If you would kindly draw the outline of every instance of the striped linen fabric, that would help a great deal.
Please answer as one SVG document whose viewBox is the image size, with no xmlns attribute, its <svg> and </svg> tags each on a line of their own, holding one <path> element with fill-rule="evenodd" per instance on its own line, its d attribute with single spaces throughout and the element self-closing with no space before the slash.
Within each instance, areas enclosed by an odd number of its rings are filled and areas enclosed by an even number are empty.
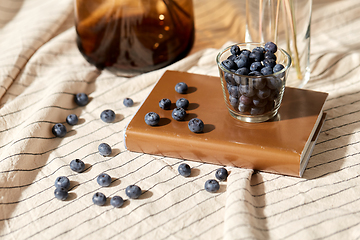
<svg viewBox="0 0 360 240">
<path fill-rule="evenodd" d="M 325 108 L 327 118 L 303 178 L 296 178 L 231 167 L 226 168 L 231 172 L 227 181 L 221 183 L 219 192 L 211 194 L 204 190 L 205 181 L 212 178 L 218 166 L 203 163 L 130 152 L 125 149 L 123 141 L 124 128 L 165 70 L 176 70 L 218 76 L 215 60 L 216 53 L 230 42 L 243 42 L 244 22 L 243 6 L 236 0 L 194 0 L 196 32 L 195 46 L 189 56 L 165 68 L 128 79 L 116 76 L 106 71 L 99 71 L 84 60 L 76 45 L 72 0 L 1 0 L 0 5 L 0 239 L 263 239 L 360 239 L 360 110 L 360 18 L 360 3 L 352 0 L 313 0 L 311 56 L 311 78 L 305 88 L 330 93 Z M 65 117 L 71 113 L 79 115 L 79 124 L 69 127 L 65 138 L 55 138 L 50 131 L 56 122 L 65 123 Z M 68 200 L 62 202 L 54 198 L 54 181 L 59 176 L 67 176 L 71 181 Z M 122 208 L 113 208 L 108 200 L 104 207 L 92 204 L 92 196 L 97 192 L 102 192 L 109 198 L 118 195 L 126 199 Z M 139 199 L 127 199 L 124 188 L 132 184 L 140 186 L 143 192 Z M 81 108 L 73 103 L 73 95 L 80 92 L 88 93 L 91 102 Z M 110 108 L 116 112 L 115 122 L 110 124 L 100 121 L 100 112 Z M 186 179 L 177 173 L 177 166 L 185 161 L 193 168 L 193 174 Z M 112 177 L 110 188 L 99 187 L 95 178 L 104 171 Z M 69 164 L 72 159 L 80 159 L 85 162 L 85 171 L 79 174 L 70 170 Z M 103 157 L 98 154 L 97 147 L 102 142 L 108 143 L 114 151 L 110 157 Z M 125 97 L 131 97 L 136 104 L 132 107 L 125 107 L 122 102 Z"/>
</svg>

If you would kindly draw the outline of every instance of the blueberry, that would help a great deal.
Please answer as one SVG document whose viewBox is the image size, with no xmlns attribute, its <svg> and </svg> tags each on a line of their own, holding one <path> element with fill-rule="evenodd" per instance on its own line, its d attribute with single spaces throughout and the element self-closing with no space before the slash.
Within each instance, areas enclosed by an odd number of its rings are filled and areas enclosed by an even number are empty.
<svg viewBox="0 0 360 240">
<path fill-rule="evenodd" d="M 241 55 L 237 57 L 234 60 L 234 61 L 236 64 L 238 68 L 243 68 L 243 67 L 247 68 L 249 67 L 251 62 L 250 61 L 249 57 L 243 56 Z"/>
<path fill-rule="evenodd" d="M 234 61 L 234 59 L 238 56 L 234 55 L 230 55 L 227 59 Z"/>
<path fill-rule="evenodd" d="M 237 108 L 239 101 L 239 99 L 234 97 L 230 95 L 229 94 L 229 99 L 230 105 L 234 107 L 235 108 Z"/>
<path fill-rule="evenodd" d="M 92 199 L 93 203 L 100 206 L 105 205 L 106 201 L 106 197 L 103 193 L 97 192 L 93 195 Z"/>
<path fill-rule="evenodd" d="M 241 97 L 239 99 L 240 103 L 245 104 L 243 105 L 248 105 L 252 104 L 252 98 L 250 97 L 244 96 L 246 95 L 241 95 Z"/>
<path fill-rule="evenodd" d="M 97 179 L 97 183 L 101 186 L 106 187 L 110 185 L 112 180 L 111 181 L 111 177 L 108 174 L 104 173 L 100 173 L 102 174 L 98 175 Z"/>
<path fill-rule="evenodd" d="M 257 51 L 263 53 L 267 52 L 266 51 L 265 48 L 258 46 L 260 47 L 255 47 L 253 50 L 253 51 Z"/>
<path fill-rule="evenodd" d="M 76 104 L 80 106 L 84 106 L 88 103 L 89 99 L 87 95 L 88 94 L 82 93 L 77 93 L 75 96 L 74 100 Z"/>
<path fill-rule="evenodd" d="M 254 61 L 255 62 L 259 62 L 263 60 L 264 60 L 264 52 L 260 51 L 253 50 L 250 54 L 249 56 L 250 60 Z"/>
<path fill-rule="evenodd" d="M 189 101 L 185 98 L 181 98 L 177 100 L 176 103 L 176 107 L 180 108 L 187 109 L 189 105 Z"/>
<path fill-rule="evenodd" d="M 252 107 L 250 110 L 250 114 L 253 115 L 259 115 L 264 113 L 265 112 L 265 108 L 263 107 Z"/>
<path fill-rule="evenodd" d="M 248 68 L 244 67 L 240 68 L 235 72 L 235 73 L 239 75 L 248 75 L 250 71 Z M 235 80 L 236 82 L 236 79 Z"/>
<path fill-rule="evenodd" d="M 234 97 L 235 98 L 239 98 L 239 93 L 240 95 L 239 91 L 239 87 L 235 85 L 236 86 L 232 85 L 231 85 L 228 90 L 229 94 L 230 95 Z"/>
<path fill-rule="evenodd" d="M 172 118 L 178 121 L 184 120 L 184 119 L 186 115 L 186 111 L 182 108 L 175 108 L 172 113 Z"/>
<path fill-rule="evenodd" d="M 132 199 L 136 199 L 139 198 L 142 192 L 141 188 L 136 185 L 128 185 L 130 186 L 126 187 L 125 192 L 128 197 Z"/>
<path fill-rule="evenodd" d="M 220 187 L 220 186 L 218 181 L 214 179 L 211 179 L 206 181 L 204 187 L 206 191 L 213 193 L 218 191 Z"/>
<path fill-rule="evenodd" d="M 159 107 L 165 110 L 167 110 L 171 108 L 171 100 L 167 98 L 164 98 L 160 100 L 159 103 Z"/>
<path fill-rule="evenodd" d="M 262 62 L 253 62 L 250 66 L 250 71 L 260 71 L 263 67 L 264 66 L 260 63 Z"/>
<path fill-rule="evenodd" d="M 133 106 L 134 103 L 132 99 L 130 98 L 124 98 L 123 103 L 125 107 L 129 107 Z"/>
<path fill-rule="evenodd" d="M 117 208 L 121 207 L 123 205 L 124 201 L 122 197 L 118 196 L 115 196 L 111 198 L 110 203 L 111 205 Z"/>
<path fill-rule="evenodd" d="M 255 107 L 264 107 L 267 103 L 267 99 L 263 99 L 256 97 L 253 98 L 253 103 Z"/>
<path fill-rule="evenodd" d="M 262 76 L 261 72 L 257 71 L 252 71 L 247 75 L 250 76 Z"/>
<path fill-rule="evenodd" d="M 253 78 L 253 84 L 254 88 L 259 90 L 264 88 L 266 86 L 267 82 L 265 78 Z"/>
<path fill-rule="evenodd" d="M 225 72 L 224 75 L 225 81 L 230 84 L 233 85 L 235 85 L 235 82 L 234 75 L 230 73 Z"/>
<path fill-rule="evenodd" d="M 228 172 L 227 169 L 222 167 L 222 168 L 217 169 L 216 174 L 215 172 L 215 176 L 218 180 L 222 181 L 225 181 L 226 180 L 228 176 Z"/>
<path fill-rule="evenodd" d="M 276 77 L 269 77 L 267 80 L 267 86 L 271 89 L 280 89 L 282 85 L 282 80 L 280 78 Z"/>
<path fill-rule="evenodd" d="M 231 46 L 230 50 L 231 54 L 236 56 L 240 55 L 241 51 L 239 47 L 240 46 L 234 45 L 232 46 Z"/>
<path fill-rule="evenodd" d="M 56 188 L 54 192 L 55 197 L 60 200 L 66 200 L 68 196 L 68 192 L 67 189 L 60 187 L 61 188 Z"/>
<path fill-rule="evenodd" d="M 274 74 L 275 73 L 280 71 L 285 68 L 284 67 L 282 64 L 281 64 L 276 64 L 273 69 Z"/>
<path fill-rule="evenodd" d="M 154 112 L 150 112 L 145 115 L 145 123 L 151 126 L 154 126 L 158 124 L 160 120 L 160 116 L 156 113 Z"/>
<path fill-rule="evenodd" d="M 241 94 L 246 96 L 247 97 L 253 97 L 255 94 L 255 92 L 252 86 L 246 85 L 240 85 L 239 88 L 239 90 Z"/>
<path fill-rule="evenodd" d="M 276 55 L 274 53 L 270 52 L 265 52 L 264 57 L 266 59 L 272 59 L 276 61 L 277 59 Z"/>
<path fill-rule="evenodd" d="M 269 97 L 271 93 L 271 90 L 269 88 L 265 87 L 262 89 L 258 90 L 257 95 L 260 99 L 265 99 Z"/>
<path fill-rule="evenodd" d="M 277 50 L 277 45 L 275 43 L 271 42 L 267 42 L 267 44 L 266 42 L 264 46 L 265 50 L 265 51 L 275 53 Z"/>
<path fill-rule="evenodd" d="M 103 143 L 99 144 L 98 148 L 99 154 L 103 156 L 107 156 L 111 155 L 112 151 L 111 146 L 106 143 Z"/>
<path fill-rule="evenodd" d="M 84 171 L 85 167 L 85 165 L 83 161 L 79 159 L 75 159 L 71 161 L 70 164 L 70 169 L 76 172 L 80 173 Z"/>
<path fill-rule="evenodd" d="M 184 94 L 187 92 L 188 88 L 187 84 L 183 82 L 180 82 L 176 84 L 175 87 L 175 91 L 179 93 Z"/>
<path fill-rule="evenodd" d="M 109 123 L 113 122 L 115 119 L 115 113 L 114 111 L 110 109 L 105 109 L 107 110 L 102 111 L 100 115 L 100 119 L 104 122 Z"/>
<path fill-rule="evenodd" d="M 63 189 L 68 190 L 70 186 L 70 180 L 65 176 L 60 176 L 56 178 L 55 183 L 55 187 L 58 188 L 65 188 Z"/>
<path fill-rule="evenodd" d="M 198 118 L 192 118 L 188 123 L 188 128 L 189 128 L 191 132 L 198 133 L 202 132 L 204 128 L 204 124 L 202 120 Z"/>
<path fill-rule="evenodd" d="M 261 69 L 261 73 L 264 75 L 270 75 L 274 72 L 273 71 L 272 67 L 267 66 Z"/>
<path fill-rule="evenodd" d="M 246 105 L 240 102 L 238 108 L 239 111 L 243 113 L 247 112 L 248 110 L 249 112 L 249 107 L 250 109 L 249 105 Z"/>
<path fill-rule="evenodd" d="M 66 122 L 70 125 L 76 125 L 78 123 L 78 119 L 77 115 L 73 114 L 69 114 L 66 119 Z"/>
<path fill-rule="evenodd" d="M 225 59 L 227 60 L 222 61 L 222 63 L 221 63 L 226 69 L 230 71 L 230 70 L 234 69 L 232 70 L 236 70 L 238 68 L 236 63 L 233 61 L 229 59 Z"/>
<path fill-rule="evenodd" d="M 250 56 L 251 52 L 250 50 L 244 49 L 243 51 L 242 49 L 240 56 L 243 57 L 247 57 L 248 58 Z"/>
<path fill-rule="evenodd" d="M 61 123 L 56 123 L 52 128 L 52 133 L 57 137 L 64 137 L 66 135 L 67 131 L 65 126 Z"/>
<path fill-rule="evenodd" d="M 270 67 L 272 70 L 273 68 L 276 64 L 276 60 L 269 58 L 265 59 L 262 61 L 262 62 L 265 68 L 266 67 Z"/>
<path fill-rule="evenodd" d="M 191 175 L 191 169 L 189 165 L 185 163 L 183 163 L 178 166 L 178 170 L 179 174 L 185 177 L 187 177 Z"/>
</svg>

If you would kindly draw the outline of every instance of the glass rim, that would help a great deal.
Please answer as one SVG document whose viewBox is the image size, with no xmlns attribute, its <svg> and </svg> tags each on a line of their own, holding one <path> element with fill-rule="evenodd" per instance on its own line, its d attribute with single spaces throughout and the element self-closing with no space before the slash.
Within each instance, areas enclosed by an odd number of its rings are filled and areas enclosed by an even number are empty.
<svg viewBox="0 0 360 240">
<path fill-rule="evenodd" d="M 226 52 L 230 50 L 232 46 L 237 45 L 237 46 L 246 45 L 260 45 L 262 46 L 266 43 L 254 42 L 245 42 L 241 43 L 235 43 L 227 47 L 218 53 L 216 59 L 217 64 L 219 68 L 223 71 L 227 73 L 236 75 L 237 76 L 251 78 L 261 78 L 266 77 L 277 76 L 284 73 L 290 68 L 292 61 L 291 57 L 290 56 L 284 49 L 280 48 L 278 48 L 278 51 L 282 52 L 286 57 L 287 60 L 288 58 L 288 62 L 284 68 L 278 72 L 268 75 L 255 76 L 243 75 L 237 74 L 234 72 L 232 72 L 227 69 L 223 66 L 222 65 L 220 61 L 220 57 Z"/>
</svg>

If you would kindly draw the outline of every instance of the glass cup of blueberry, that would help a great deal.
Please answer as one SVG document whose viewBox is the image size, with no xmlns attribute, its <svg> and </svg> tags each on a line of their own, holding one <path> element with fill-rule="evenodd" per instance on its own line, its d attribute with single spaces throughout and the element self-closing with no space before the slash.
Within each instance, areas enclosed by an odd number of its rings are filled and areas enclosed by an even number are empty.
<svg viewBox="0 0 360 240">
<path fill-rule="evenodd" d="M 241 121 L 255 123 L 267 121 L 277 115 L 282 99 L 285 88 L 286 80 L 291 63 L 291 58 L 289 54 L 282 49 L 278 48 L 276 44 L 271 41 L 266 43 L 242 43 L 231 45 L 219 53 L 216 58 L 220 76 L 224 99 L 231 116 Z"/>
</svg>

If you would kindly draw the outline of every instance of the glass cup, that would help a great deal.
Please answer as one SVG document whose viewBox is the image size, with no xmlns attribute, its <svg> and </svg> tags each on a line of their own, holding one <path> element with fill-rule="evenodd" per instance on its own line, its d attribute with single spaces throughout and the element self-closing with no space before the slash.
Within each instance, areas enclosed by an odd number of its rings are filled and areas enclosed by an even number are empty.
<svg viewBox="0 0 360 240">
<path fill-rule="evenodd" d="M 225 68 L 222 62 L 227 59 L 232 55 L 230 51 L 233 44 L 219 53 L 216 58 L 217 63 L 221 80 L 221 85 L 226 106 L 231 116 L 239 120 L 246 122 L 257 123 L 266 121 L 276 116 L 281 104 L 285 87 L 286 81 L 291 64 L 291 56 L 284 50 L 279 48 L 275 54 L 277 58 L 276 63 L 282 64 L 284 68 L 280 71 L 269 75 L 253 76 L 236 74 L 236 73 Z M 240 43 L 236 45 L 242 50 L 246 49 L 251 51 L 256 47 L 264 47 L 264 44 L 258 43 Z"/>
<path fill-rule="evenodd" d="M 246 5 L 246 23 L 245 42 L 264 42 L 273 41 L 280 47 L 286 50 L 292 58 L 292 65 L 289 71 L 289 76 L 286 85 L 293 87 L 304 87 L 310 78 L 310 59 L 311 27 L 312 5 L 312 0 L 240 0 L 240 4 Z"/>
<path fill-rule="evenodd" d="M 193 4 L 192 0 L 75 0 L 75 24 L 77 36 L 77 44 L 80 51 L 87 61 L 95 66 L 99 69 L 106 69 L 120 76 L 126 76 L 130 77 L 164 67 L 179 60 L 187 55 L 193 46 L 195 33 L 194 22 Z"/>
</svg>

